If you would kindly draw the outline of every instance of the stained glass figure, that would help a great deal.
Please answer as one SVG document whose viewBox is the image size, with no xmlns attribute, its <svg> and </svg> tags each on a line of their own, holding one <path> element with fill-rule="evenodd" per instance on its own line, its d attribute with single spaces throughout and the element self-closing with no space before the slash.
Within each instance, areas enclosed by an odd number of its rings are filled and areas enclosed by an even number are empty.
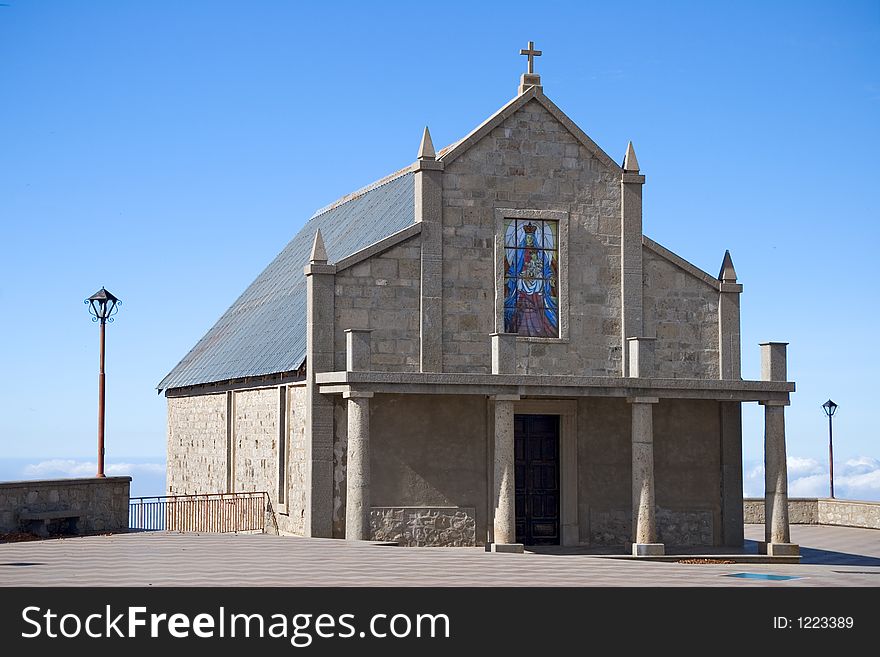
<svg viewBox="0 0 880 657">
<path fill-rule="evenodd" d="M 559 338 L 558 293 L 558 225 L 556 221 L 509 219 L 505 221 L 505 283 L 504 328 L 505 332 L 535 337 Z"/>
</svg>

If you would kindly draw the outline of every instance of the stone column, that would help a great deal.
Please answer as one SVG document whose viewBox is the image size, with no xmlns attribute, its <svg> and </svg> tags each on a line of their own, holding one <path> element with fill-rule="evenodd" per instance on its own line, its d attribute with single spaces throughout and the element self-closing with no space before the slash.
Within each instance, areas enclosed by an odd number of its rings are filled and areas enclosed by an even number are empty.
<svg viewBox="0 0 880 657">
<path fill-rule="evenodd" d="M 633 536 L 632 555 L 639 556 L 660 555 L 664 554 L 664 545 L 658 542 L 654 487 L 653 428 L 652 405 L 659 402 L 658 398 L 643 397 L 627 399 L 631 403 L 632 417 L 632 484 Z"/>
<path fill-rule="evenodd" d="M 642 232 L 642 189 L 645 182 L 645 176 L 639 174 L 639 166 L 631 141 L 628 146 L 621 175 L 621 257 L 620 261 L 621 291 L 621 347 L 623 351 L 621 359 L 621 376 L 628 376 L 628 359 L 627 338 L 643 334 L 643 289 Z"/>
<path fill-rule="evenodd" d="M 309 263 L 305 268 L 307 299 L 306 339 L 307 343 L 306 364 L 307 412 L 306 423 L 306 494 L 304 514 L 304 532 L 306 536 L 332 538 L 333 462 L 333 420 L 334 404 L 332 400 L 319 393 L 315 381 L 315 373 L 333 371 L 334 364 L 335 282 L 335 266 L 329 263 L 320 230 L 317 230 Z"/>
<path fill-rule="evenodd" d="M 347 401 L 347 456 L 346 479 L 346 515 L 345 536 L 346 540 L 369 540 L 371 536 L 370 527 L 370 400 L 373 392 L 348 391 L 342 394 Z"/>
<path fill-rule="evenodd" d="M 516 543 L 515 528 L 514 433 L 514 402 L 520 399 L 518 395 L 496 395 L 495 399 L 494 428 L 494 541 L 490 550 L 494 552 L 523 552 L 523 545 Z"/>
<path fill-rule="evenodd" d="M 784 406 L 764 402 L 765 416 L 765 540 L 770 548 L 774 544 L 790 544 L 787 489 L 787 466 L 785 438 Z"/>
<path fill-rule="evenodd" d="M 741 343 L 740 296 L 743 290 L 743 286 L 737 283 L 737 277 L 729 251 L 726 250 L 719 276 L 719 304 L 718 308 L 719 330 L 719 378 L 723 380 L 741 380 Z"/>
<path fill-rule="evenodd" d="M 721 426 L 722 496 L 722 544 L 729 547 L 741 547 L 744 541 L 742 467 L 742 427 L 740 402 L 719 401 Z M 719 379 L 741 381 L 741 340 L 740 297 L 744 287 L 737 283 L 737 277 L 730 253 L 726 250 L 719 274 L 718 336 L 719 352 Z"/>
<path fill-rule="evenodd" d="M 442 372 L 442 306 L 443 302 L 442 269 L 443 246 L 442 241 L 442 196 L 444 163 L 437 160 L 428 127 L 424 131 L 418 154 L 418 158 L 412 169 L 414 173 L 414 207 L 415 221 L 422 224 L 421 240 L 420 331 L 420 372 Z"/>
<path fill-rule="evenodd" d="M 764 552 L 769 556 L 799 556 L 799 546 L 790 542 L 787 485 L 787 464 L 785 436 L 784 407 L 790 403 L 786 401 L 762 401 L 765 413 L 765 541 L 759 547 L 760 551 Z M 786 343 L 767 342 L 761 344 L 762 366 L 762 381 L 785 381 L 787 377 L 787 366 Z"/>
</svg>

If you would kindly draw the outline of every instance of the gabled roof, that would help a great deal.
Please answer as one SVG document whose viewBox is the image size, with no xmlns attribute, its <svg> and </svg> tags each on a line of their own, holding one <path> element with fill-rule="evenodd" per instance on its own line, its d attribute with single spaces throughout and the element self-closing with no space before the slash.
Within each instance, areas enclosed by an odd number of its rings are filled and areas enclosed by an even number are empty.
<svg viewBox="0 0 880 657">
<path fill-rule="evenodd" d="M 294 371 L 302 364 L 306 354 L 306 281 L 302 270 L 308 262 L 316 230 L 321 229 L 330 262 L 336 262 L 414 223 L 414 187 L 412 174 L 406 169 L 391 175 L 316 212 L 285 248 L 241 295 L 206 334 L 156 387 L 160 390 Z"/>
</svg>

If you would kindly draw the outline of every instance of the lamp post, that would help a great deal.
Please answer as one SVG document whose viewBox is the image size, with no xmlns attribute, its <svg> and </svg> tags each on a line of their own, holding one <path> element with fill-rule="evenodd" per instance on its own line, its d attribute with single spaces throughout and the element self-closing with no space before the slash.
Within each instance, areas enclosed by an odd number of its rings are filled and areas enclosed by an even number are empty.
<svg viewBox="0 0 880 657">
<path fill-rule="evenodd" d="M 832 423 L 832 418 L 839 406 L 830 399 L 822 405 L 824 411 L 828 418 L 829 426 L 829 465 L 830 487 L 830 498 L 834 499 L 833 461 Z"/>
<path fill-rule="evenodd" d="M 119 299 L 103 287 L 84 302 L 88 305 L 94 322 L 99 322 L 99 386 L 98 409 L 98 454 L 97 477 L 105 477 L 104 470 L 104 435 L 105 413 L 105 326 L 107 322 L 112 322 L 114 314 L 118 311 Z"/>
</svg>

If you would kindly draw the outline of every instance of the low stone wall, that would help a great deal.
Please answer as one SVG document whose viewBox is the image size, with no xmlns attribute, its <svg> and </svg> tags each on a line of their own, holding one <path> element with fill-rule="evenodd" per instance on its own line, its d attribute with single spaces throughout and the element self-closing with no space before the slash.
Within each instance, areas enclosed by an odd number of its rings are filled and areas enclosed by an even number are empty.
<svg viewBox="0 0 880 657">
<path fill-rule="evenodd" d="M 789 523 L 794 524 L 819 524 L 818 500 L 814 498 L 789 498 Z M 744 506 L 744 524 L 764 524 L 764 498 L 747 498 L 743 500 Z"/>
<path fill-rule="evenodd" d="M 880 502 L 849 501 L 826 499 L 819 499 L 818 504 L 818 516 L 820 524 L 880 529 Z"/>
<path fill-rule="evenodd" d="M 818 524 L 876 529 L 880 529 L 880 502 L 840 500 L 825 498 L 789 498 L 789 520 L 791 524 Z M 764 524 L 764 500 L 760 498 L 746 498 L 744 502 L 744 523 Z"/>
<path fill-rule="evenodd" d="M 76 534 L 127 531 L 129 522 L 129 498 L 131 477 L 117 477 L 0 482 L 0 532 L 16 532 L 24 530 L 28 523 L 21 518 L 22 514 L 40 514 L 69 511 L 80 516 L 76 524 Z"/>
<path fill-rule="evenodd" d="M 467 507 L 371 507 L 370 515 L 371 533 L 372 540 L 396 542 L 400 545 L 410 547 L 436 546 L 459 547 L 475 546 L 475 509 Z"/>
</svg>

